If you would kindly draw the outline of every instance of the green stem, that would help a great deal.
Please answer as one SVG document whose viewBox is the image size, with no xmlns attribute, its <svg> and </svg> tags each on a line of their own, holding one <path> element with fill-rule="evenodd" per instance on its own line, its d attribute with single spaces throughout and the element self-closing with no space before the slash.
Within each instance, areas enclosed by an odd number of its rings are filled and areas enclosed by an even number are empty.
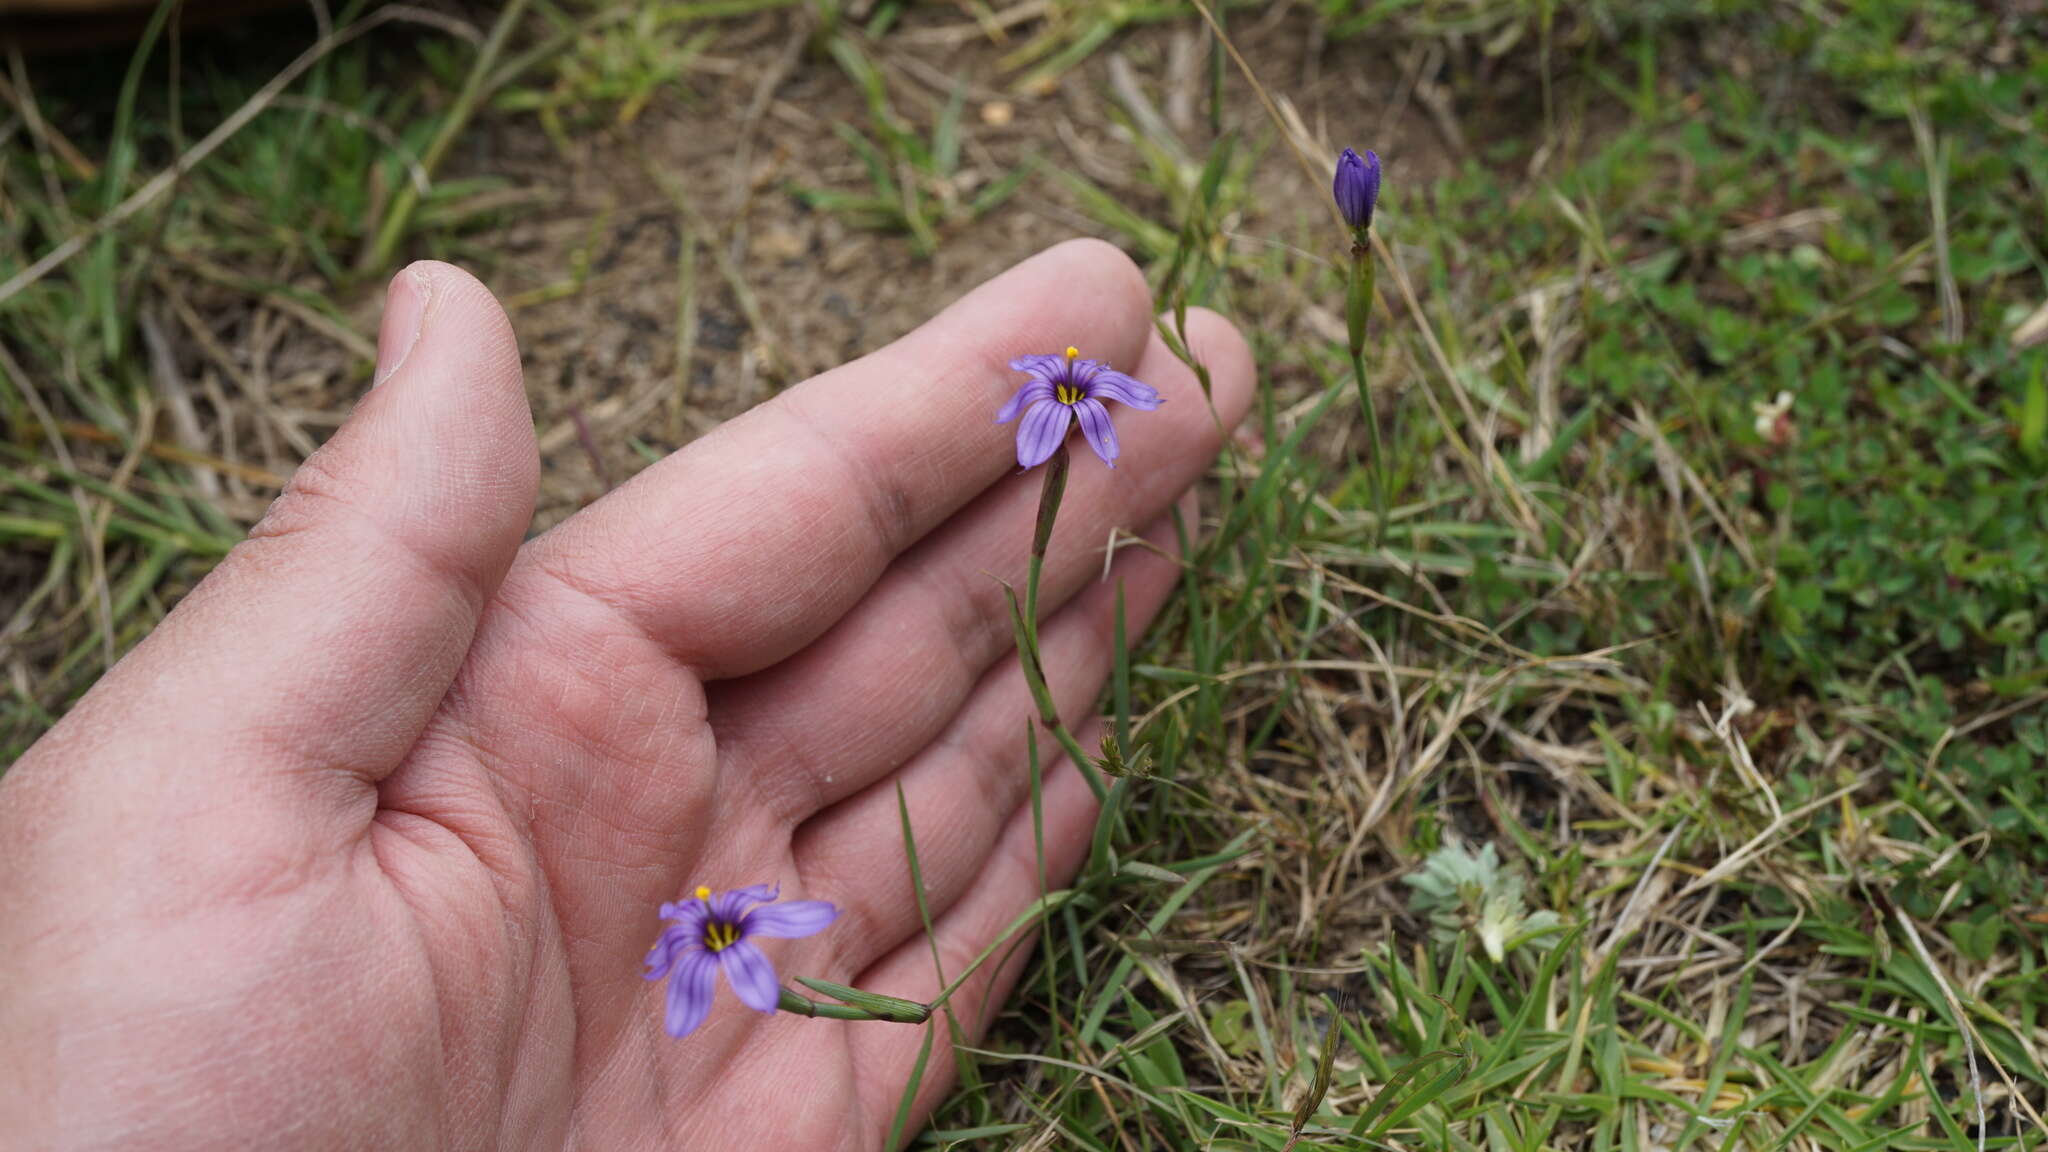
<svg viewBox="0 0 2048 1152">
<path fill-rule="evenodd" d="M 1042 721 L 1087 781 L 1099 802 L 1109 795 L 1093 760 L 1062 722 L 1044 677 L 1037 632 L 1039 592 L 1043 563 L 1063 496 L 1070 465 L 1069 449 L 1063 444 L 1046 463 L 1027 576 L 1024 604 L 1019 611 L 1012 592 L 1011 603 L 1019 643 L 1020 661 Z"/>
<path fill-rule="evenodd" d="M 778 1011 L 814 1018 L 867 1021 L 878 1018 L 869 1013 L 852 1007 L 811 1000 L 783 987 L 779 992 Z"/>
<path fill-rule="evenodd" d="M 1384 454 L 1379 423 L 1371 398 L 1361 350 L 1354 349 L 1350 357 L 1364 421 L 1368 429 L 1371 455 L 1368 469 L 1373 493 L 1375 516 L 1371 545 L 1376 545 L 1386 531 L 1389 512 L 1391 476 Z"/>
<path fill-rule="evenodd" d="M 1386 530 L 1389 511 L 1391 475 L 1384 453 L 1376 411 L 1372 402 L 1363 356 L 1376 278 L 1376 268 L 1367 230 L 1359 229 L 1354 235 L 1347 286 L 1346 311 L 1348 348 L 1362 415 L 1369 431 L 1372 457 L 1369 467 L 1375 501 L 1375 519 L 1372 541 L 1375 545 Z"/>
<path fill-rule="evenodd" d="M 1037 652 L 1038 595 L 1044 559 L 1048 550 L 1052 531 L 1063 496 L 1070 467 L 1070 457 L 1067 446 L 1063 443 L 1046 463 L 1028 567 L 1024 617 L 1031 650 Z"/>
<path fill-rule="evenodd" d="M 1081 747 L 1060 718 L 1043 675 L 1033 629 L 1025 622 L 1029 617 L 1019 604 L 1013 588 L 1005 585 L 1020 655 L 1021 666 L 1039 713 L 1040 721 L 1046 726 L 1062 749 L 1080 770 L 1098 801 L 1106 800 L 1108 791 L 1092 758 Z"/>
<path fill-rule="evenodd" d="M 786 987 L 779 989 L 778 1010 L 812 1018 L 921 1024 L 930 1019 L 931 1007 L 922 1003 L 877 995 L 822 981 L 798 978 L 801 983 L 827 995 L 857 1002 L 841 1004 L 810 999 Z"/>
<path fill-rule="evenodd" d="M 489 79 L 510 35 L 522 17 L 529 0 L 508 0 L 491 30 L 445 119 L 419 159 L 420 168 L 430 177 L 491 89 Z M 359 270 L 374 271 L 388 266 L 406 232 L 421 197 L 417 185 L 409 180 L 401 186 L 371 246 L 364 251 Z"/>
<path fill-rule="evenodd" d="M 1043 710 L 1042 718 L 1067 756 L 1080 767 L 1085 778 L 1098 801 L 1106 801 L 1109 791 L 1091 757 L 1078 743 L 1057 715 L 1049 710 Z"/>
</svg>

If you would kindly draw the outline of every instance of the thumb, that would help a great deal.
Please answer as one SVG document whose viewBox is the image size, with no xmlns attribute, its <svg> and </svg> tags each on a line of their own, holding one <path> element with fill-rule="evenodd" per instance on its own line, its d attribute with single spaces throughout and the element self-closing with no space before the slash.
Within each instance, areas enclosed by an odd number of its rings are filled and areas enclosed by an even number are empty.
<svg viewBox="0 0 2048 1152">
<path fill-rule="evenodd" d="M 44 811 L 68 797 L 144 819 L 194 812 L 246 813 L 247 803 L 281 804 L 302 818 L 284 826 L 337 828 L 336 811 L 353 812 L 357 830 L 374 809 L 370 793 L 413 744 L 461 664 L 483 609 L 516 553 L 533 514 L 539 465 L 515 339 L 503 310 L 480 282 L 450 265 L 420 262 L 395 276 L 387 297 L 375 383 L 337 434 L 299 468 L 261 522 L 137 649 L 115 667 L 7 776 L 0 790 L 0 815 L 24 802 Z"/>
</svg>

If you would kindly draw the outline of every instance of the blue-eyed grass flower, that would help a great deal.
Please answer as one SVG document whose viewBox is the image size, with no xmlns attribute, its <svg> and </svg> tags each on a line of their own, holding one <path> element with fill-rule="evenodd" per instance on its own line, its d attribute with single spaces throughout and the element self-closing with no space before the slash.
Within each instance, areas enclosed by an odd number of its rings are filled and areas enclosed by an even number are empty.
<svg viewBox="0 0 2048 1152">
<path fill-rule="evenodd" d="M 1062 446 L 1072 425 L 1077 421 L 1090 448 L 1112 468 L 1121 452 L 1105 401 L 1113 400 L 1139 410 L 1154 410 L 1164 401 L 1155 389 L 1096 360 L 1080 359 L 1079 349 L 1069 346 L 1063 355 L 1030 355 L 1011 360 L 1010 367 L 1030 378 L 997 413 L 996 423 L 1003 424 L 1022 417 L 1017 434 L 1017 461 L 1025 470 L 1046 462 Z"/>
<path fill-rule="evenodd" d="M 646 980 L 669 979 L 664 1027 L 672 1037 L 686 1037 L 704 1022 L 712 1007 L 718 973 L 723 972 L 738 998 L 751 1009 L 773 1014 L 782 993 L 774 966 L 753 941 L 757 938 L 802 938 L 820 932 L 838 916 L 837 907 L 824 901 L 776 902 L 779 889 L 766 884 L 715 893 L 699 886 L 691 899 L 661 905 L 660 916 L 670 922 L 646 957 Z"/>
</svg>

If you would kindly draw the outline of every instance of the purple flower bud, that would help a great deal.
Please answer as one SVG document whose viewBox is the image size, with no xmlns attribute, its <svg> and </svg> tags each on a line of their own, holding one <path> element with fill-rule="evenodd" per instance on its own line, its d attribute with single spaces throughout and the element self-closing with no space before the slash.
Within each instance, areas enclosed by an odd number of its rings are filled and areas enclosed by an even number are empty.
<svg viewBox="0 0 2048 1152">
<path fill-rule="evenodd" d="M 1355 230 L 1363 230 L 1371 224 L 1381 184 L 1381 164 L 1375 152 L 1368 150 L 1362 159 L 1352 148 L 1345 148 L 1337 163 L 1333 184 L 1333 196 L 1346 224 Z"/>
</svg>

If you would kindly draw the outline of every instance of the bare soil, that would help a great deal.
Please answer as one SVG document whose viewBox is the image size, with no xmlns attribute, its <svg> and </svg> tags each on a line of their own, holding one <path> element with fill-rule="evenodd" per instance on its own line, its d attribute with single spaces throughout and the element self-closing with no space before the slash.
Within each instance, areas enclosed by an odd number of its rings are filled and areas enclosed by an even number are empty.
<svg viewBox="0 0 2048 1152">
<path fill-rule="evenodd" d="M 866 130 L 869 116 L 859 90 L 834 63 L 811 53 L 808 17 L 784 11 L 727 27 L 688 84 L 660 95 L 630 123 L 593 125 L 564 151 L 529 115 L 491 116 L 457 160 L 457 173 L 502 176 L 532 200 L 508 225 L 471 241 L 466 261 L 508 302 L 520 334 L 545 467 L 538 528 L 557 521 L 644 465 L 646 449 L 670 450 L 794 381 L 882 346 L 932 316 L 968 289 L 1035 251 L 1079 234 L 1123 242 L 1042 169 L 1004 206 L 976 220 L 943 224 L 937 253 L 921 258 L 904 236 L 862 229 L 805 204 L 793 186 L 863 190 L 866 173 L 833 124 Z M 957 85 L 966 95 L 959 188 L 965 196 L 1028 160 L 1081 173 L 1145 217 L 1171 220 L 1169 204 L 1141 167 L 1121 95 L 1142 94 L 1197 163 L 1208 145 L 1204 106 L 1206 39 L 1197 23 L 1132 29 L 1048 89 L 1021 92 L 997 62 L 1019 39 L 996 45 L 956 12 L 921 8 L 879 48 L 898 115 L 927 131 Z M 1457 162 L 1455 111 L 1430 112 L 1414 99 L 1419 59 L 1403 70 L 1365 44 L 1321 45 L 1310 12 L 1282 4 L 1262 23 L 1232 29 L 1262 83 L 1297 110 L 1322 158 L 1346 142 L 1375 145 L 1399 178 L 1420 182 Z M 1320 246 L 1329 233 L 1320 174 L 1312 181 L 1279 139 L 1242 76 L 1229 76 L 1229 117 L 1258 155 L 1251 210 L 1231 224 L 1234 241 L 1253 253 L 1269 245 Z M 1232 303 L 1259 339 L 1287 340 L 1296 326 L 1334 318 L 1305 312 L 1298 287 L 1279 284 Z M 685 236 L 694 239 L 694 341 L 683 335 L 681 258 Z M 375 295 L 359 303 L 361 331 L 373 332 Z M 552 294 L 581 265 L 589 270 L 577 291 Z"/>
</svg>

